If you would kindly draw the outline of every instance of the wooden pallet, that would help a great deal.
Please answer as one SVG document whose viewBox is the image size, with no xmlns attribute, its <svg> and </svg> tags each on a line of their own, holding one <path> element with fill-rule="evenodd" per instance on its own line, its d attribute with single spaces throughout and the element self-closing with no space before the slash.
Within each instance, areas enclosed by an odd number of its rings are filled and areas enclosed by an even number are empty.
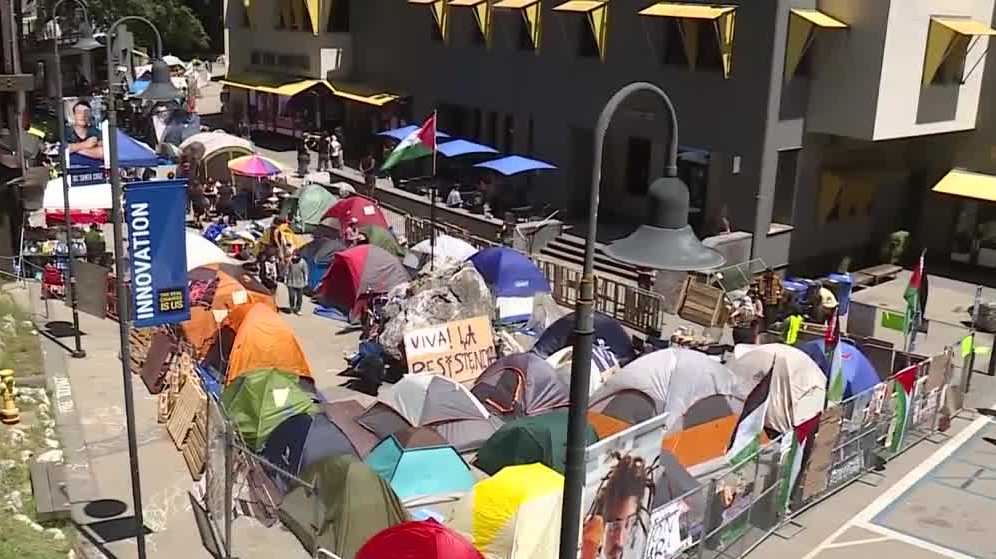
<svg viewBox="0 0 996 559">
<path fill-rule="evenodd" d="M 169 415 L 166 425 L 169 433 L 178 450 L 182 450 L 188 434 L 194 424 L 196 415 L 206 407 L 206 396 L 196 382 L 186 382 L 180 392 L 175 407 Z"/>
<path fill-rule="evenodd" d="M 680 317 L 693 323 L 708 327 L 714 327 L 724 325 L 726 318 L 726 301 L 725 292 L 719 288 L 695 281 L 692 277 L 689 277 L 682 288 L 677 303 L 677 313 Z"/>
</svg>

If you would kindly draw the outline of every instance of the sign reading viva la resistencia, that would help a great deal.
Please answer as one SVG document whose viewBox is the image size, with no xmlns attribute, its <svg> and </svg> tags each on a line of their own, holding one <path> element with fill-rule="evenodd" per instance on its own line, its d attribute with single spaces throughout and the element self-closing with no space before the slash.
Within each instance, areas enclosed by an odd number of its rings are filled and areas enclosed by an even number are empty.
<svg viewBox="0 0 996 559">
<path fill-rule="evenodd" d="M 186 200 L 186 180 L 129 183 L 125 193 L 126 215 L 130 256 L 132 317 L 136 327 L 147 327 L 184 321 L 190 318 L 187 290 L 185 225 Z"/>
</svg>

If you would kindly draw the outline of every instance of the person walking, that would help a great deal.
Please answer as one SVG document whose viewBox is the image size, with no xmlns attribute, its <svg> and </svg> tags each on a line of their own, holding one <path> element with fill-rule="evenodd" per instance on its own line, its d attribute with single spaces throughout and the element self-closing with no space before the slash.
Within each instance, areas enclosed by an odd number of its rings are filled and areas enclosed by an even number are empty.
<svg viewBox="0 0 996 559">
<path fill-rule="evenodd" d="M 317 172 L 328 171 L 330 163 L 331 143 L 329 135 L 324 133 L 317 139 L 317 157 L 318 161 L 317 166 Z"/>
<path fill-rule="evenodd" d="M 299 252 L 295 251 L 289 264 L 288 264 L 285 283 L 288 291 L 290 312 L 296 315 L 300 315 L 303 301 L 304 290 L 309 283 L 307 262 L 303 260 Z"/>
</svg>

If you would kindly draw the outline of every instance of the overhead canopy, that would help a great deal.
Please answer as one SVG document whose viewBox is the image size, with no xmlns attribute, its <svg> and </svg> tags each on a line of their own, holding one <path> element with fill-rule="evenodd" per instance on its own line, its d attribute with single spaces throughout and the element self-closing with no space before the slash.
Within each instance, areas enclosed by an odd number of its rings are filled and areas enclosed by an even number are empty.
<svg viewBox="0 0 996 559">
<path fill-rule="evenodd" d="M 413 132 L 421 128 L 419 125 L 410 125 L 394 129 L 378 132 L 378 135 L 390 137 L 400 141 L 404 139 Z M 451 137 L 447 133 L 437 130 L 436 134 L 437 138 L 446 138 Z"/>
<path fill-rule="evenodd" d="M 284 170 L 280 164 L 275 161 L 257 154 L 252 154 L 235 158 L 228 162 L 228 168 L 235 174 L 248 177 L 261 178 L 282 174 Z"/>
<path fill-rule="evenodd" d="M 318 556 L 317 549 L 323 549 L 343 558 L 353 558 L 364 544 L 376 534 L 392 526 L 410 520 L 407 512 L 387 482 L 356 457 L 348 456 L 335 456 L 312 465 L 302 472 L 300 479 L 319 488 L 316 496 L 307 486 L 299 485 L 280 504 L 279 516 L 283 523 L 301 542 L 311 555 Z"/>
<path fill-rule="evenodd" d="M 520 10 L 529 35 L 530 41 L 534 50 L 538 51 L 540 47 L 541 35 L 541 9 L 542 5 L 540 0 L 499 0 L 493 7 L 499 9 L 511 9 Z"/>
<path fill-rule="evenodd" d="M 553 165 L 545 162 L 516 155 L 512 155 L 490 161 L 475 164 L 474 167 L 485 168 L 496 171 L 506 176 L 514 175 L 523 172 L 537 170 L 541 170 L 558 169 Z"/>
<path fill-rule="evenodd" d="M 959 169 L 953 169 L 939 182 L 932 188 L 934 192 L 993 202 L 996 202 L 996 176 Z"/>
<path fill-rule="evenodd" d="M 334 84 L 326 80 L 317 80 L 288 75 L 254 72 L 231 75 L 220 81 L 223 85 L 284 96 L 292 97 L 316 86 L 325 86 L 334 96 L 376 106 L 382 106 L 398 99 L 398 95 L 385 92 L 380 92 L 360 84 Z"/>
<path fill-rule="evenodd" d="M 986 23 L 968 18 L 952 17 L 931 17 L 924 64 L 922 85 L 926 86 L 934 82 L 941 68 L 946 61 L 953 57 L 963 58 L 967 56 L 967 52 L 972 39 L 976 37 L 996 35 L 996 31 Z M 958 77 L 963 80 L 963 75 Z"/>
<path fill-rule="evenodd" d="M 468 154 L 483 153 L 498 153 L 498 150 L 492 147 L 462 139 L 458 139 L 446 142 L 439 143 L 437 149 L 439 153 L 447 157 L 454 157 Z"/>
<path fill-rule="evenodd" d="M 604 60 L 605 54 L 607 27 L 608 3 L 606 0 L 569 0 L 553 8 L 555 11 L 581 13 L 586 15 L 590 25 L 595 43 L 598 49 L 600 58 Z"/>
<path fill-rule="evenodd" d="M 693 69 L 697 66 L 699 46 L 700 23 L 712 25 L 718 46 L 725 77 L 729 78 L 731 70 L 735 24 L 736 6 L 726 5 L 711 5 L 680 2 L 660 2 L 638 12 L 642 16 L 673 18 L 677 21 L 682 43 L 689 66 Z"/>
<path fill-rule="evenodd" d="M 818 10 L 812 9 L 792 9 L 789 24 L 788 37 L 786 47 L 784 77 L 786 81 L 790 80 L 795 74 L 799 66 L 812 44 L 817 29 L 834 30 L 847 29 L 848 25 Z"/>
<path fill-rule="evenodd" d="M 75 210 L 92 210 L 111 209 L 113 201 L 111 184 L 106 183 L 72 187 L 69 190 L 70 209 Z M 43 197 L 43 210 L 64 210 L 64 202 L 62 177 L 48 180 Z"/>
</svg>

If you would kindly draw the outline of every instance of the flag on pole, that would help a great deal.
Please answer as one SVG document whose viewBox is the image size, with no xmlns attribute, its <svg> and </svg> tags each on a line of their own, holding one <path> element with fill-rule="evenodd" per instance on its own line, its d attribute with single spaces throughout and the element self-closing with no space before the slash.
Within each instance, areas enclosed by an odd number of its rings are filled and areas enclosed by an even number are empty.
<svg viewBox="0 0 996 559">
<path fill-rule="evenodd" d="M 792 432 L 783 435 L 780 468 L 780 475 L 782 482 L 780 490 L 779 501 L 783 511 L 788 510 L 792 494 L 799 477 L 807 444 L 819 425 L 821 414 L 817 415 L 794 428 Z"/>
<path fill-rule="evenodd" d="M 390 154 L 380 169 L 387 170 L 404 161 L 435 154 L 436 149 L 437 129 L 435 112 L 417 129 L 413 131 L 400 142 Z"/>
<path fill-rule="evenodd" d="M 839 315 L 835 314 L 831 318 L 825 334 L 824 345 L 828 361 L 830 365 L 827 390 L 827 402 L 840 402 L 844 395 L 846 382 L 843 371 L 843 364 L 842 349 L 840 341 L 840 322 Z"/>
<path fill-rule="evenodd" d="M 914 269 L 904 295 L 907 304 L 904 325 L 904 333 L 909 338 L 915 337 L 915 333 L 919 326 L 921 306 L 921 286 L 923 285 L 924 263 L 925 252 L 921 254 L 917 264 Z"/>
<path fill-rule="evenodd" d="M 770 386 L 773 373 L 773 366 L 749 395 L 745 403 L 726 456 L 728 463 L 735 466 L 749 459 L 759 451 L 761 445 L 766 414 L 768 405 Z"/>
<path fill-rule="evenodd" d="M 896 453 L 901 449 L 908 425 L 911 412 L 911 404 L 914 388 L 916 382 L 918 366 L 913 365 L 895 374 L 893 385 L 894 414 L 888 438 L 891 452 Z"/>
</svg>

